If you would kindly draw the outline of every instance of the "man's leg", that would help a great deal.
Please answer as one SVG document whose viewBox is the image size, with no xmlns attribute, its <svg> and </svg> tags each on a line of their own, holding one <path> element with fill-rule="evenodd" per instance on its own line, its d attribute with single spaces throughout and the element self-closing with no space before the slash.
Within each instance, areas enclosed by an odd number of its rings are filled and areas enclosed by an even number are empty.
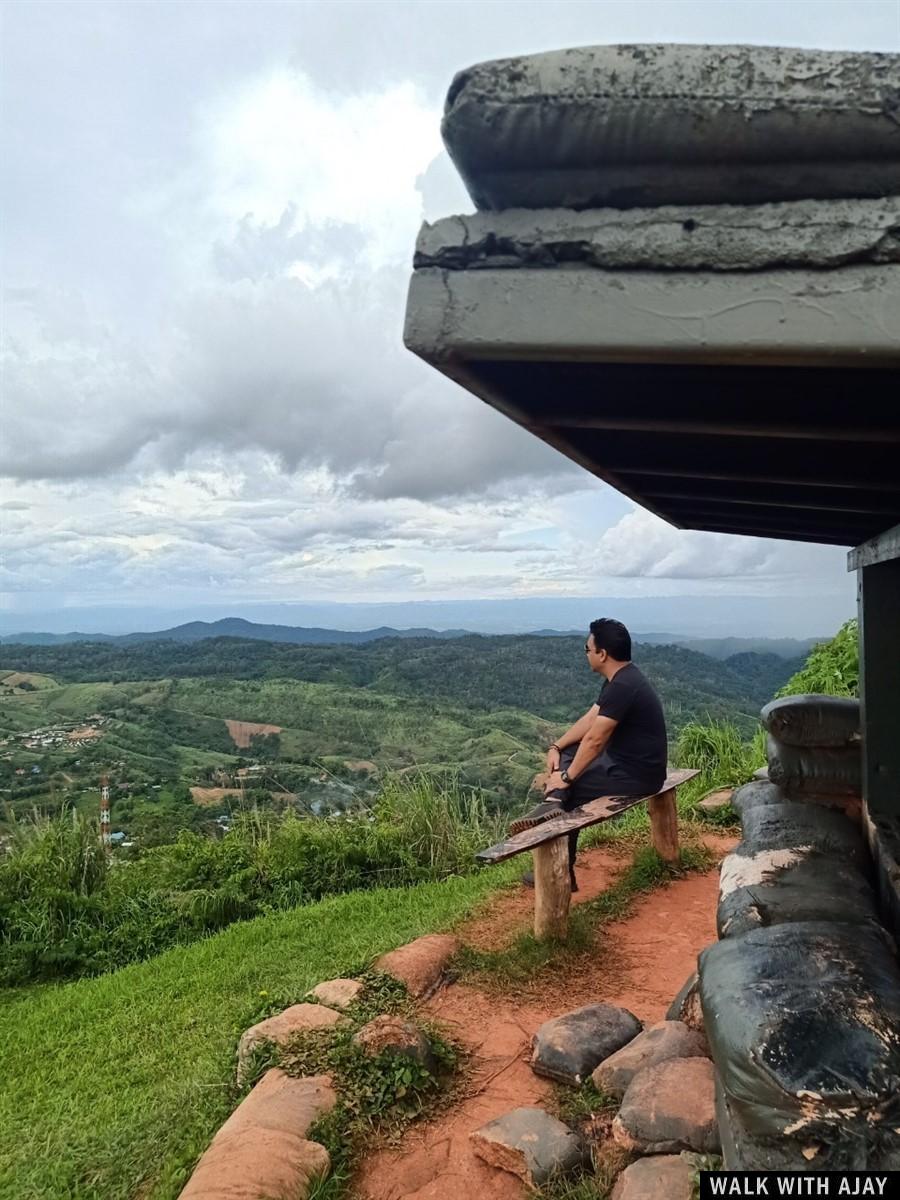
<svg viewBox="0 0 900 1200">
<path fill-rule="evenodd" d="M 602 787 L 606 777 L 606 770 L 599 756 L 569 788 L 553 793 L 554 797 L 558 797 L 565 811 L 570 811 L 604 793 L 596 790 L 598 786 Z M 574 883 L 574 871 L 576 859 L 579 833 L 575 831 L 568 836 L 570 874 Z M 578 748 L 578 744 L 563 750 L 560 757 L 560 769 L 567 769 L 573 761 Z"/>
<path fill-rule="evenodd" d="M 633 781 L 615 777 L 610 774 L 610 764 L 606 754 L 601 754 L 590 763 L 569 788 L 557 790 L 550 795 L 558 799 L 564 811 L 569 812 L 601 796 L 630 795 L 643 794 L 645 790 Z M 576 859 L 579 831 L 569 833 L 569 851 L 570 871 L 574 881 L 574 867 Z M 563 749 L 561 753 L 560 768 L 566 770 L 574 759 L 578 749 L 577 745 Z"/>
<path fill-rule="evenodd" d="M 570 787 L 556 790 L 545 794 L 544 802 L 524 818 L 510 827 L 511 832 L 541 823 L 562 812 L 569 812 L 599 796 L 613 794 L 610 790 L 613 785 L 608 776 L 604 755 L 599 755 Z M 574 869 L 577 855 L 578 831 L 568 834 L 570 877 L 573 892 L 578 890 Z M 579 743 L 564 749 L 560 756 L 560 769 L 567 769 L 575 758 Z M 533 886 L 533 872 L 526 872 L 522 880 L 528 886 Z M 544 806 L 548 810 L 546 814 L 540 811 Z"/>
<path fill-rule="evenodd" d="M 607 759 L 601 754 L 596 758 L 571 786 L 545 793 L 544 799 L 526 814 L 510 823 L 509 833 L 514 834 L 533 827 L 573 809 L 600 795 L 614 794 L 610 789 L 614 786 L 608 775 Z M 577 744 L 562 750 L 560 758 L 560 770 L 570 766 L 576 755 L 578 748 Z"/>
</svg>

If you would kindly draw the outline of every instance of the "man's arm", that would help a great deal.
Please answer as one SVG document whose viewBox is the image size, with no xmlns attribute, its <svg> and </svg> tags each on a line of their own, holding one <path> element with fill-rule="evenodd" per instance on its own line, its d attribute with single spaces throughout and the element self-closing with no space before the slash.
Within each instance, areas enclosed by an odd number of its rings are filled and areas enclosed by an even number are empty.
<svg viewBox="0 0 900 1200">
<path fill-rule="evenodd" d="M 599 706 L 595 704 L 559 738 L 555 740 L 555 745 L 561 750 L 582 740 L 588 733 L 599 714 Z"/>
<path fill-rule="evenodd" d="M 574 782 L 579 776 L 604 749 L 619 722 L 600 714 L 595 705 L 595 710 L 588 714 L 571 728 L 576 729 L 590 717 L 586 730 L 580 740 L 580 746 L 567 770 L 570 782 Z M 545 791 L 551 791 L 568 786 L 560 777 L 558 769 L 554 769 L 545 786 Z"/>
<path fill-rule="evenodd" d="M 599 713 L 599 706 L 595 703 L 588 711 L 551 745 L 547 755 L 547 769 L 552 772 L 558 770 L 560 759 L 559 752 L 567 746 L 575 744 L 583 739 L 591 728 Z"/>
<path fill-rule="evenodd" d="M 568 774 L 573 782 L 604 749 L 617 725 L 617 721 L 597 713 L 581 739 L 581 743 L 571 764 L 568 769 Z"/>
</svg>

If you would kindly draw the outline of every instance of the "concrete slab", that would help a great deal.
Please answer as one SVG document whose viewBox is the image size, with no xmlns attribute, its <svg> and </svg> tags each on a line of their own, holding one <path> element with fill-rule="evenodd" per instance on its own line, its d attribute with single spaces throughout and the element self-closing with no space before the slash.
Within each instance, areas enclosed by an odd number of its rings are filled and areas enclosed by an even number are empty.
<svg viewBox="0 0 900 1200">
<path fill-rule="evenodd" d="M 900 419 L 895 399 L 900 385 L 900 263 L 861 262 L 830 269 L 810 265 L 804 269 L 612 269 L 578 262 L 465 269 L 423 267 L 413 272 L 404 338 L 409 348 L 449 377 L 638 503 L 680 527 L 853 546 L 900 522 Z"/>
<path fill-rule="evenodd" d="M 454 216 L 423 226 L 418 238 L 414 262 L 416 268 L 438 267 L 450 270 L 513 269 L 583 265 L 609 269 L 752 271 L 780 268 L 838 268 L 854 263 L 900 262 L 900 200 L 900 196 L 871 200 L 803 201 L 757 205 L 672 205 L 651 209 L 595 209 L 581 213 L 563 209 L 512 209 L 501 212 Z"/>
<path fill-rule="evenodd" d="M 553 271 L 530 267 L 515 270 L 448 271 L 430 268 L 415 271 L 410 289 L 404 338 L 407 347 L 435 365 L 474 363 L 481 359 L 550 360 L 559 359 L 600 362 L 721 363 L 795 365 L 825 363 L 859 366 L 900 365 L 900 266 L 851 266 L 835 272 L 779 269 L 749 273 L 709 271 L 598 270 L 576 265 Z M 463 369 L 461 382 L 475 382 Z"/>
</svg>

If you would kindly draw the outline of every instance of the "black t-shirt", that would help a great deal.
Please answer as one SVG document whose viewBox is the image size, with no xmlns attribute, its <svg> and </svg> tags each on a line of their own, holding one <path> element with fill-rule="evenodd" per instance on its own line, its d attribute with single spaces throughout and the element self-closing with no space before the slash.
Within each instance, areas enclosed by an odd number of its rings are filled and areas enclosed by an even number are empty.
<svg viewBox="0 0 900 1200">
<path fill-rule="evenodd" d="M 618 722 L 606 746 L 605 753 L 612 766 L 651 791 L 655 791 L 662 786 L 666 776 L 667 756 L 667 736 L 662 705 L 656 692 L 636 665 L 629 663 L 617 671 L 613 678 L 605 684 L 597 700 L 600 714 Z"/>
</svg>

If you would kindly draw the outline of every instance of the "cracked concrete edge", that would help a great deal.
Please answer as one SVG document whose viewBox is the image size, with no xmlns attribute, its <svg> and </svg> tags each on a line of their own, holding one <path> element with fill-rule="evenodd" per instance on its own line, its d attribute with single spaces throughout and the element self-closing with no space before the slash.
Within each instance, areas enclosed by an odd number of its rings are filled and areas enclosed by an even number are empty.
<svg viewBox="0 0 900 1200">
<path fill-rule="evenodd" d="M 813 200 L 746 206 L 735 205 L 667 206 L 661 208 L 621 210 L 518 209 L 449 217 L 421 227 L 413 266 L 455 270 L 551 268 L 573 263 L 604 269 L 755 271 L 778 267 L 834 268 L 854 263 L 900 263 L 900 196 L 872 200 Z"/>
<path fill-rule="evenodd" d="M 468 377 L 467 363 L 490 358 L 545 359 L 617 362 L 710 362 L 767 365 L 845 364 L 855 366 L 900 366 L 900 265 L 853 265 L 837 271 L 771 270 L 749 273 L 701 271 L 610 271 L 578 266 L 555 270 L 540 269 L 455 271 L 427 268 L 415 271 L 410 285 L 404 339 L 408 348 L 480 394 L 481 387 Z"/>
<path fill-rule="evenodd" d="M 470 100 L 509 104 L 548 99 L 582 103 L 600 98 L 659 99 L 668 104 L 677 99 L 714 103 L 734 102 L 772 107 L 796 105 L 884 110 L 883 90 L 900 86 L 900 57 L 897 53 L 832 50 L 738 44 L 722 45 L 653 43 L 577 47 L 485 61 L 456 72 L 445 103 L 447 113 Z"/>
</svg>

